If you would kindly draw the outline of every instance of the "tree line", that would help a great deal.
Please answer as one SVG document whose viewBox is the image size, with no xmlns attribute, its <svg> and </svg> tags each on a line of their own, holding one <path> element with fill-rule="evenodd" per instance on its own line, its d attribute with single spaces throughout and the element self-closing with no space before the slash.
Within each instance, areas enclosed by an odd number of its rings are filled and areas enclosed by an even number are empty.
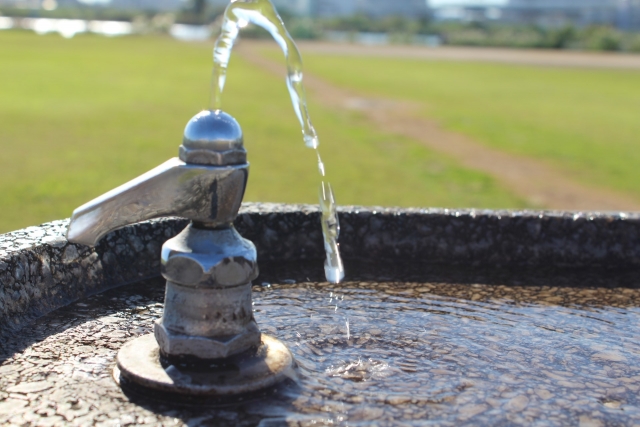
<svg viewBox="0 0 640 427">
<path fill-rule="evenodd" d="M 569 25 L 561 27 L 543 27 L 531 25 L 518 25 L 483 22 L 436 22 L 425 16 L 411 18 L 399 16 L 391 16 L 376 18 L 361 14 L 346 17 L 330 18 L 313 18 L 299 17 L 281 9 L 281 15 L 292 36 L 297 39 L 323 39 L 332 32 L 351 34 L 366 33 L 388 33 L 390 42 L 405 43 L 415 42 L 421 36 L 434 36 L 444 45 L 591 50 L 640 52 L 640 32 L 621 31 L 609 26 L 599 26 L 577 27 Z M 210 6 L 205 0 L 193 0 L 179 11 L 167 13 L 149 11 L 119 10 L 106 7 L 81 6 L 72 8 L 59 8 L 55 10 L 0 8 L 0 15 L 19 17 L 42 17 L 93 20 L 114 20 L 136 22 L 140 32 L 164 32 L 174 23 L 198 25 L 211 25 L 213 35 L 219 27 L 224 9 Z M 268 34 L 261 29 L 250 26 L 243 30 L 243 38 L 269 38 Z"/>
</svg>

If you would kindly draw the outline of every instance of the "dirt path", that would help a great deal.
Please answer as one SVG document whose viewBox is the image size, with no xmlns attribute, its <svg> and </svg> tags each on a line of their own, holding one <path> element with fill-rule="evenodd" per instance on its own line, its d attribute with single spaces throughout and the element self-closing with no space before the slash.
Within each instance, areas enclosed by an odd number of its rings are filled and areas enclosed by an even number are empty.
<svg viewBox="0 0 640 427">
<path fill-rule="evenodd" d="M 640 55 L 619 53 L 564 51 L 560 50 L 485 48 L 461 47 L 441 47 L 433 48 L 418 46 L 385 45 L 381 46 L 370 46 L 351 44 L 338 44 L 322 42 L 300 42 L 299 46 L 302 52 L 355 56 L 369 56 L 434 60 L 489 62 L 545 66 L 623 69 L 640 70 Z"/>
<path fill-rule="evenodd" d="M 365 114 L 381 131 L 404 136 L 424 144 L 430 148 L 449 155 L 465 167 L 487 173 L 501 182 L 516 194 L 535 205 L 551 209 L 572 210 L 629 211 L 640 210 L 640 202 L 625 195 L 601 189 L 587 187 L 574 181 L 563 173 L 536 159 L 509 154 L 485 146 L 466 136 L 442 129 L 436 122 L 416 116 L 414 107 L 410 104 L 378 99 L 368 99 L 328 83 L 312 75 L 305 74 L 304 83 L 310 97 L 328 107 L 357 110 Z M 264 70 L 281 76 L 285 76 L 285 69 L 283 65 L 261 56 L 259 52 L 260 44 L 244 43 L 239 45 L 237 51 L 244 59 Z"/>
</svg>

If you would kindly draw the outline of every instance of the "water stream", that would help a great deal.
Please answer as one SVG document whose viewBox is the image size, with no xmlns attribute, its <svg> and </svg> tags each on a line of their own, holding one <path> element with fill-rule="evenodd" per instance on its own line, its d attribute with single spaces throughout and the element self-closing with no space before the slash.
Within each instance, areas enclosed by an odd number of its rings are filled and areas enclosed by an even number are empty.
<svg viewBox="0 0 640 427">
<path fill-rule="evenodd" d="M 286 58 L 287 72 L 286 81 L 295 113 L 301 125 L 304 143 L 308 147 L 314 149 L 316 153 L 318 170 L 322 178 L 319 193 L 322 226 L 326 256 L 325 265 L 326 279 L 333 283 L 338 283 L 344 278 L 344 269 L 337 241 L 339 234 L 339 225 L 334 194 L 330 183 L 325 182 L 326 170 L 318 149 L 319 139 L 310 119 L 303 82 L 302 59 L 300 52 L 270 0 L 231 0 L 225 11 L 220 35 L 215 44 L 213 55 L 214 63 L 212 81 L 212 110 L 222 109 L 222 95 L 226 81 L 228 65 L 233 47 L 241 29 L 251 23 L 268 31 L 281 48 Z"/>
</svg>

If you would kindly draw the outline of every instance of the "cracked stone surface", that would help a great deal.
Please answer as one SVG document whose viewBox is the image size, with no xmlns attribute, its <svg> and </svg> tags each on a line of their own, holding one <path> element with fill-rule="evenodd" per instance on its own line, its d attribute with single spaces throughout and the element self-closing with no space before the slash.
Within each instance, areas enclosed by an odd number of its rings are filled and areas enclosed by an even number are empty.
<svg viewBox="0 0 640 427">
<path fill-rule="evenodd" d="M 464 284 L 451 282 L 399 281 L 373 282 L 366 278 L 380 273 L 362 265 L 361 280 L 332 285 L 318 281 L 322 269 L 268 267 L 254 286 L 255 316 L 262 330 L 283 340 L 297 358 L 299 377 L 297 383 L 288 383 L 260 400 L 230 402 L 224 405 L 169 403 L 122 392 L 110 376 L 117 350 L 128 340 L 151 331 L 151 325 L 162 313 L 163 281 L 155 279 L 101 293 L 50 313 L 1 343 L 0 375 L 0 423 L 11 426 L 40 425 L 96 425 L 281 426 L 460 425 L 581 425 L 594 426 L 640 424 L 640 330 L 640 289 L 620 288 L 538 286 L 534 280 L 523 287 L 501 279 L 477 281 L 469 276 Z"/>
</svg>

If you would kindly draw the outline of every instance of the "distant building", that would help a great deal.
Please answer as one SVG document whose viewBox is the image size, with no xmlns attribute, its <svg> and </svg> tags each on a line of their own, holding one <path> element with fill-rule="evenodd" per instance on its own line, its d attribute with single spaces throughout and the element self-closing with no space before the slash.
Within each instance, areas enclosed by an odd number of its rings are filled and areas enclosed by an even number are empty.
<svg viewBox="0 0 640 427">
<path fill-rule="evenodd" d="M 502 16 L 502 10 L 508 2 L 508 0 L 426 0 L 426 4 L 431 16 L 436 20 L 445 21 L 459 21 L 468 22 L 490 20 L 499 20 Z"/>
<path fill-rule="evenodd" d="M 278 11 L 285 11 L 288 13 L 299 16 L 312 16 L 313 5 L 317 0 L 271 0 Z M 218 8 L 225 8 L 230 2 L 230 0 L 208 0 L 208 5 Z"/>
<path fill-rule="evenodd" d="M 395 16 L 419 17 L 429 15 L 438 20 L 447 20 L 467 22 L 480 21 L 487 21 L 546 26 L 561 26 L 569 24 L 579 26 L 599 24 L 616 26 L 621 29 L 640 30 L 640 0 L 271 0 L 278 9 L 295 15 L 326 18 L 352 16 L 356 14 L 362 14 L 373 17 Z M 0 0 L 0 6 L 20 7 L 34 9 L 44 8 L 45 4 L 55 4 L 59 7 L 87 6 L 110 7 L 120 9 L 139 10 L 172 11 L 178 10 L 189 4 L 191 0 Z M 210 5 L 216 7 L 225 7 L 231 0 L 207 0 Z"/>
<path fill-rule="evenodd" d="M 229 0 L 208 0 L 208 4 L 215 7 L 220 8 L 226 7 L 230 2 Z"/>
<path fill-rule="evenodd" d="M 351 16 L 357 14 L 363 14 L 374 17 L 390 16 L 394 15 L 415 17 L 427 15 L 428 9 L 425 0 L 272 0 L 277 9 L 299 16 L 320 17 L 330 17 Z M 178 10 L 190 4 L 190 0 L 47 0 L 56 2 L 58 7 L 88 6 L 105 7 L 129 10 L 140 10 L 173 11 Z M 40 9 L 46 0 L 0 0 L 0 6 L 22 7 L 32 9 Z M 231 0 L 206 0 L 210 6 L 221 8 L 227 6 Z"/>
<path fill-rule="evenodd" d="M 177 10 L 184 6 L 186 2 L 183 0 L 111 0 L 104 4 L 106 6 L 118 9 L 131 10 L 145 10 L 169 12 Z"/>
<path fill-rule="evenodd" d="M 493 21 L 518 24 L 530 24 L 548 27 L 570 25 L 580 26 L 595 25 L 610 25 L 625 29 L 640 29 L 640 0 L 427 0 L 432 16 L 438 20 L 473 21 Z"/>
<path fill-rule="evenodd" d="M 330 17 L 349 16 L 357 13 L 357 7 L 358 0 L 315 0 L 311 10 L 311 15 L 321 17 Z"/>
<path fill-rule="evenodd" d="M 508 22 L 534 24 L 544 26 L 561 26 L 571 24 L 579 26 L 598 24 L 615 25 L 618 12 L 618 0 L 511 0 L 503 9 L 502 20 Z"/>
<path fill-rule="evenodd" d="M 622 0 L 618 2 L 618 8 L 616 20 L 616 23 L 619 28 L 626 30 L 640 30 L 640 0 Z"/>
<path fill-rule="evenodd" d="M 428 11 L 425 0 L 359 0 L 357 8 L 358 12 L 366 14 L 373 17 L 392 16 L 394 15 L 399 16 L 412 17 L 416 18 L 427 15 Z"/>
<path fill-rule="evenodd" d="M 313 6 L 314 0 L 272 0 L 272 2 L 276 8 L 280 11 L 285 11 L 292 14 L 300 16 L 311 16 L 313 13 Z"/>
<path fill-rule="evenodd" d="M 13 7 L 29 9 L 36 9 L 41 7 L 41 0 L 0 0 L 0 7 Z"/>
<path fill-rule="evenodd" d="M 186 4 L 186 0 L 54 0 L 53 2 L 57 8 L 86 6 L 105 7 L 128 10 L 174 11 L 179 9 Z M 47 0 L 0 0 L 0 6 L 16 7 L 20 8 L 35 9 L 46 8 Z"/>
<path fill-rule="evenodd" d="M 275 5 L 278 9 L 285 9 L 292 13 L 303 16 L 324 17 L 332 17 L 351 16 L 357 14 L 363 14 L 374 17 L 389 16 L 395 15 L 416 17 L 426 15 L 428 11 L 425 0 L 272 0 Z"/>
</svg>

